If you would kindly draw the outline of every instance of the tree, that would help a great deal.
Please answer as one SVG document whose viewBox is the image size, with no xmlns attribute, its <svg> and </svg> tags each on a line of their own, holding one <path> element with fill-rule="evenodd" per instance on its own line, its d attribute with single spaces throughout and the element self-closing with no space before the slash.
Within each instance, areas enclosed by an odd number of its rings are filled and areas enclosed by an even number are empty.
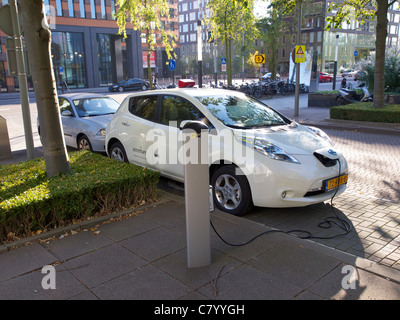
<svg viewBox="0 0 400 320">
<path fill-rule="evenodd" d="M 119 27 L 119 34 L 123 34 L 126 38 L 126 27 L 127 23 L 131 24 L 134 30 L 144 31 L 148 48 L 147 57 L 147 65 L 148 77 L 151 89 L 153 88 L 151 68 L 150 63 L 151 51 L 154 51 L 157 44 L 156 37 L 156 29 L 161 33 L 161 40 L 169 59 L 176 58 L 176 55 L 172 52 L 177 38 L 173 33 L 168 33 L 161 27 L 160 16 L 170 18 L 169 7 L 166 0 L 118 0 L 118 4 L 119 8 L 116 14 L 117 23 Z"/>
<path fill-rule="evenodd" d="M 236 43 L 241 45 L 244 34 L 249 39 L 255 39 L 258 35 L 258 31 L 255 25 L 255 17 L 253 13 L 254 4 L 255 0 L 210 0 L 208 7 L 212 13 L 211 17 L 205 19 L 211 33 L 211 39 L 217 39 L 223 43 L 225 47 L 226 58 L 227 62 L 227 75 L 228 85 L 232 85 L 232 45 Z"/>
<path fill-rule="evenodd" d="M 286 24 L 282 12 L 281 8 L 274 8 L 271 4 L 268 8 L 270 9 L 268 17 L 265 17 L 257 21 L 257 27 L 260 32 L 261 38 L 267 48 L 267 53 L 268 71 L 270 71 L 272 80 L 276 79 L 278 60 L 277 50 L 278 48 L 280 35 L 283 31 Z"/>
<path fill-rule="evenodd" d="M 29 53 L 29 60 L 35 94 L 40 126 L 40 131 L 47 175 L 52 176 L 71 171 L 62 130 L 59 109 L 56 85 L 51 57 L 51 32 L 46 20 L 43 0 L 18 0 L 18 6 L 21 19 L 22 32 L 26 42 L 27 49 Z"/>
<path fill-rule="evenodd" d="M 328 23 L 327 28 L 341 28 L 343 21 L 349 22 L 350 17 L 354 16 L 357 21 L 377 20 L 376 29 L 375 53 L 376 55 L 375 61 L 374 82 L 374 107 L 384 107 L 384 89 L 385 85 L 384 80 L 385 55 L 387 32 L 387 15 L 389 8 L 398 0 L 377 0 L 373 1 L 367 0 L 346 0 L 340 4 L 331 4 L 329 10 L 335 9 L 337 12 L 334 16 L 326 18 Z"/>
</svg>

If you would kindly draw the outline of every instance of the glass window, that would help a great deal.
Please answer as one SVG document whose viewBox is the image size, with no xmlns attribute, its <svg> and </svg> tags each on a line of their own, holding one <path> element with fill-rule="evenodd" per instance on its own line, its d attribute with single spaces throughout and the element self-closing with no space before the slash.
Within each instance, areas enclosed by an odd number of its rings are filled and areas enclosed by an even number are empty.
<svg viewBox="0 0 400 320">
<path fill-rule="evenodd" d="M 115 20 L 116 9 L 115 4 L 116 6 L 115 1 L 116 0 L 111 0 L 111 11 L 112 19 Z"/>
<path fill-rule="evenodd" d="M 180 123 L 185 120 L 201 120 L 204 116 L 192 103 L 185 99 L 180 97 L 174 96 L 164 96 L 163 98 L 162 105 L 160 122 L 166 125 L 170 125 L 170 122 L 174 122 L 173 126 L 177 125 L 179 127 Z"/>
<path fill-rule="evenodd" d="M 101 14 L 102 18 L 101 16 L 102 19 L 106 19 L 106 13 L 105 0 L 101 0 Z"/>
<path fill-rule="evenodd" d="M 112 84 L 112 65 L 111 44 L 111 40 L 110 35 L 106 34 L 97 34 L 98 56 L 99 76 L 100 82 L 100 86 L 106 86 Z"/>
<path fill-rule="evenodd" d="M 96 19 L 96 13 L 95 0 L 90 0 L 91 16 L 92 19 Z"/>
<path fill-rule="evenodd" d="M 73 117 L 74 116 L 75 118 L 75 114 L 72 107 L 70 103 L 67 99 L 63 98 L 60 98 L 59 101 L 59 106 L 61 115 L 63 111 L 70 111 Z"/>
<path fill-rule="evenodd" d="M 201 96 L 197 98 L 207 109 L 225 125 L 233 128 L 248 129 L 260 127 L 265 127 L 277 125 L 284 125 L 288 123 L 276 112 L 260 102 L 254 99 L 249 98 L 245 96 L 234 95 L 225 94 L 227 95 L 213 96 Z"/>
<path fill-rule="evenodd" d="M 109 114 L 113 114 L 118 110 L 119 105 L 114 99 L 110 98 L 90 98 L 88 99 L 77 99 L 73 101 L 73 103 L 80 117 L 97 116 L 105 115 Z"/>
<path fill-rule="evenodd" d="M 130 101 L 129 112 L 136 116 L 152 121 L 154 120 L 155 111 L 157 103 L 158 96 L 156 95 L 149 95 L 151 96 L 137 97 L 131 98 Z"/>
<path fill-rule="evenodd" d="M 70 88 L 82 88 L 87 86 L 85 56 L 83 41 L 83 33 L 58 32 L 52 32 L 52 41 L 51 48 L 53 60 L 53 64 L 58 84 L 59 85 L 66 83 Z"/>
<path fill-rule="evenodd" d="M 56 0 L 56 8 L 57 16 L 62 16 L 63 14 L 62 9 L 62 5 L 61 0 Z"/>
<path fill-rule="evenodd" d="M 85 5 L 84 0 L 79 0 L 80 8 L 80 16 L 81 18 L 85 18 L 86 16 L 85 9 Z"/>
<path fill-rule="evenodd" d="M 74 13 L 73 0 L 68 0 L 68 7 L 69 17 L 74 17 Z"/>
</svg>

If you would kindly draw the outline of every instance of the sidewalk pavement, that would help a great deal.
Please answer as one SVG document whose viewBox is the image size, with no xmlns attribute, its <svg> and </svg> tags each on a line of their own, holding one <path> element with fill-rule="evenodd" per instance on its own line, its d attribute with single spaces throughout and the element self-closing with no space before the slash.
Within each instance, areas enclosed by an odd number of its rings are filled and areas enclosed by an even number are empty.
<svg viewBox="0 0 400 320">
<path fill-rule="evenodd" d="M 209 266 L 198 268 L 189 268 L 187 263 L 184 198 L 161 190 L 158 202 L 137 209 L 91 220 L 19 241 L 0 248 L 0 299 L 121 299 L 144 300 L 243 300 L 334 299 L 343 300 L 400 299 L 400 271 L 376 263 L 323 245 L 274 230 L 243 246 L 234 246 L 224 243 L 211 229 L 211 246 L 212 260 Z M 261 224 L 215 210 L 211 215 L 211 221 L 222 238 L 231 243 L 241 244 L 266 231 L 273 230 Z M 395 134 L 399 132 L 399 125 L 383 126 L 330 121 L 328 108 L 301 108 L 297 121 L 301 123 L 323 127 Z M 42 282 L 46 285 L 49 275 L 42 268 L 47 265 L 54 265 L 56 277 L 56 289 L 43 289 Z M 293 110 L 285 105 L 278 110 L 293 119 Z M 13 155 L 13 163 L 18 160 Z M 191 312 L 199 312 L 198 308 Z"/>
<path fill-rule="evenodd" d="M 90 220 L 74 226 L 58 229 L 43 236 L 38 240 L 35 236 L 29 239 L 30 243 L 9 251 L 4 248 L 0 256 L 0 299 L 84 299 L 181 300 L 245 300 L 330 299 L 346 300 L 400 299 L 400 272 L 364 259 L 288 234 L 277 232 L 266 233 L 247 245 L 241 246 L 226 245 L 211 229 L 211 250 L 212 260 L 210 265 L 197 268 L 188 268 L 186 257 L 185 214 L 184 198 L 161 191 L 158 202 L 130 211 Z M 246 219 L 216 211 L 211 214 L 211 221 L 222 238 L 231 243 L 240 244 L 270 229 Z M 55 289 L 43 287 L 53 284 L 43 266 L 52 265 L 55 269 Z"/>
</svg>

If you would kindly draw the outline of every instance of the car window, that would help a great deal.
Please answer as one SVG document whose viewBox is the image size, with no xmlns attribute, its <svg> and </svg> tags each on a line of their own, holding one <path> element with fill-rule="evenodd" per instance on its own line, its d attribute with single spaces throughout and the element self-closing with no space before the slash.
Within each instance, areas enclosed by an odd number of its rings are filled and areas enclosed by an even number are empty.
<svg viewBox="0 0 400 320">
<path fill-rule="evenodd" d="M 149 96 L 134 97 L 130 99 L 129 104 L 129 112 L 136 116 L 152 121 L 154 120 L 154 116 L 157 103 L 158 96 L 156 95 L 147 95 Z"/>
<path fill-rule="evenodd" d="M 234 128 L 240 128 L 245 129 L 278 125 L 284 125 L 290 123 L 283 118 L 283 117 L 272 109 L 258 101 L 245 96 L 234 95 L 226 94 L 227 95 L 205 96 L 196 97 L 209 111 L 225 125 Z"/>
<path fill-rule="evenodd" d="M 72 100 L 80 117 L 97 116 L 115 113 L 119 106 L 119 105 L 114 99 L 105 97 L 97 98 L 78 99 Z"/>
<path fill-rule="evenodd" d="M 70 100 L 68 100 L 64 98 L 60 98 L 59 100 L 59 104 L 60 112 L 61 113 L 64 111 L 69 111 L 71 112 L 73 116 L 75 116 L 74 113 L 73 109 L 69 101 Z"/>
<path fill-rule="evenodd" d="M 169 125 L 172 120 L 175 123 L 170 125 L 175 125 L 175 124 L 179 127 L 181 122 L 185 120 L 200 120 L 204 118 L 204 116 L 192 103 L 185 99 L 177 96 L 169 96 L 167 95 L 163 97 L 162 104 L 160 121 L 162 124 Z"/>
</svg>

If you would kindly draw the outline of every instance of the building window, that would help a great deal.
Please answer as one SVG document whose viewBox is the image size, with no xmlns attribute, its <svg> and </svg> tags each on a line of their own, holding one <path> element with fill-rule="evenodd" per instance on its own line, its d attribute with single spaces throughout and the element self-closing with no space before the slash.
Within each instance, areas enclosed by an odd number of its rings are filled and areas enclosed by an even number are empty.
<svg viewBox="0 0 400 320">
<path fill-rule="evenodd" d="M 68 0 L 68 11 L 69 17 L 74 17 L 74 13 L 73 0 Z"/>
<path fill-rule="evenodd" d="M 106 11 L 105 4 L 105 0 L 101 0 L 101 17 L 102 19 L 106 19 Z"/>
<path fill-rule="evenodd" d="M 95 0 L 90 0 L 91 17 L 92 19 L 96 19 L 96 13 Z"/>
<path fill-rule="evenodd" d="M 86 16 L 85 11 L 85 7 L 84 0 L 79 0 L 80 6 L 80 16 L 81 18 L 85 18 Z"/>
<path fill-rule="evenodd" d="M 56 8 L 57 16 L 63 16 L 62 7 L 62 5 L 61 0 L 56 0 Z"/>
<path fill-rule="evenodd" d="M 98 59 L 99 74 L 100 86 L 106 86 L 112 84 L 112 72 L 111 68 L 112 64 L 111 49 L 111 40 L 110 35 L 106 34 L 97 34 Z"/>
<path fill-rule="evenodd" d="M 111 0 L 111 12 L 112 18 L 113 20 L 117 19 L 115 17 L 116 11 L 116 7 L 115 0 Z"/>
<path fill-rule="evenodd" d="M 65 82 L 70 88 L 82 88 L 87 86 L 85 55 L 83 41 L 83 33 L 61 32 L 52 32 L 52 39 L 51 48 L 54 68 L 56 71 L 57 83 L 60 84 Z M 60 74 L 60 69 L 63 72 Z"/>
</svg>

